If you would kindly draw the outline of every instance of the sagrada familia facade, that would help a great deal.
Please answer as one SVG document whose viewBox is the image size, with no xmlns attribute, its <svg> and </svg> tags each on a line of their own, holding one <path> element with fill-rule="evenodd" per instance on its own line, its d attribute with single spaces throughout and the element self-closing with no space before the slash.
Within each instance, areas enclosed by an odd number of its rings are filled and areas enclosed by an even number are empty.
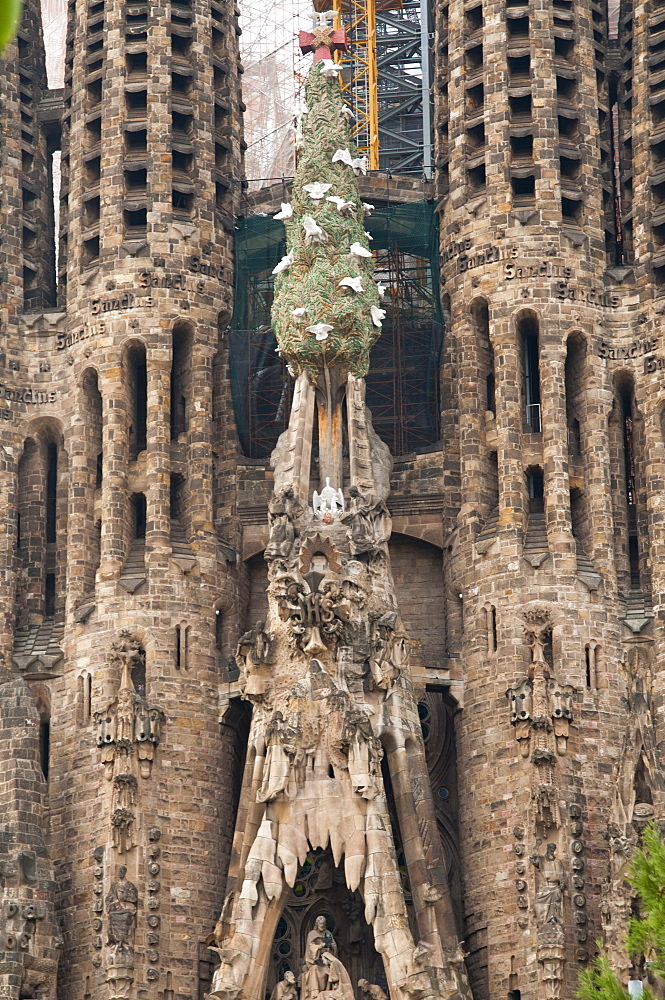
<svg viewBox="0 0 665 1000">
<path fill-rule="evenodd" d="M 68 0 L 65 89 L 47 89 L 38 3 L 27 0 L 18 36 L 0 57 L 0 915 L 0 998 L 17 1000 L 571 1000 L 601 937 L 622 981 L 649 980 L 648 964 L 627 955 L 622 942 L 634 903 L 625 870 L 646 823 L 663 818 L 665 550 L 665 20 L 664 0 L 627 0 L 614 24 L 600 0 L 436 0 L 433 38 L 435 155 L 431 182 L 370 175 L 350 136 L 335 55 L 347 46 L 344 26 L 322 14 L 300 41 L 312 58 L 296 140 L 298 165 L 269 211 L 285 224 L 285 253 L 273 264 L 272 332 L 289 387 L 283 429 L 267 458 L 243 449 L 231 384 L 236 233 L 246 203 L 238 15 L 233 0 Z M 392 454 L 367 403 L 374 353 L 396 318 L 395 290 L 382 284 L 368 233 L 391 188 L 391 199 L 425 199 L 439 218 L 434 288 L 446 325 L 435 365 L 437 439 L 406 454 Z M 53 158 L 62 154 L 55 239 Z"/>
</svg>

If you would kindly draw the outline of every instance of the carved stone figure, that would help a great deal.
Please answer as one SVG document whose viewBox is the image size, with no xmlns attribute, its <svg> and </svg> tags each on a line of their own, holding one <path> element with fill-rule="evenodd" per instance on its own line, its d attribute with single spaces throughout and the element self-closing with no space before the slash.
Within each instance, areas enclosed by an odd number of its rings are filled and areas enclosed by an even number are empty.
<svg viewBox="0 0 665 1000">
<path fill-rule="evenodd" d="M 561 997 L 561 993 L 565 955 L 564 948 L 563 903 L 564 893 L 567 887 L 567 879 L 564 866 L 556 857 L 556 844 L 548 843 L 545 856 L 533 855 L 530 860 L 541 874 L 534 904 L 534 913 L 537 925 L 538 959 L 541 965 L 541 977 L 544 984 L 548 1000 L 556 1000 Z"/>
<path fill-rule="evenodd" d="M 334 993 L 342 1000 L 353 1000 L 353 991 L 350 978 L 344 966 L 337 957 L 337 947 L 334 937 L 327 928 L 326 917 L 318 916 L 315 921 L 314 927 L 307 936 L 301 979 L 301 1000 L 316 1000 L 320 993 Z"/>
<path fill-rule="evenodd" d="M 373 734 L 370 719 L 364 711 L 353 709 L 345 715 L 342 742 L 348 747 L 348 768 L 354 790 L 365 799 L 374 799 L 380 790 L 381 761 L 384 756 L 380 741 Z"/>
<path fill-rule="evenodd" d="M 292 559 L 297 535 L 297 519 L 302 512 L 302 507 L 296 497 L 292 487 L 288 487 L 279 495 L 273 496 L 269 504 L 270 539 L 264 555 L 267 560 L 279 559 L 287 563 Z"/>
<path fill-rule="evenodd" d="M 539 927 L 551 922 L 563 925 L 563 895 L 567 885 L 567 879 L 564 866 L 556 857 L 556 844 L 548 843 L 545 856 L 533 855 L 531 861 L 541 874 L 541 883 L 536 895 L 534 906 L 534 913 Z"/>
<path fill-rule="evenodd" d="M 149 707 L 143 695 L 135 690 L 131 672 L 133 667 L 144 667 L 146 655 L 128 631 L 123 631 L 118 641 L 113 643 L 111 658 L 121 665 L 121 680 L 116 698 L 104 711 L 95 713 L 94 718 L 97 728 L 97 742 L 106 771 L 106 776 L 112 783 L 112 802 L 111 821 L 113 844 L 120 855 L 133 849 L 136 844 L 136 822 L 135 807 L 138 794 L 138 778 L 149 778 L 155 750 L 161 740 L 162 711 L 155 707 Z"/>
<path fill-rule="evenodd" d="M 385 992 L 377 984 L 370 984 L 368 980 L 359 978 L 358 983 L 359 996 L 360 1000 L 387 1000 Z"/>
<path fill-rule="evenodd" d="M 244 688 L 245 697 L 257 698 L 265 694 L 267 687 L 267 677 L 261 674 L 261 668 L 270 661 L 272 644 L 270 635 L 265 632 L 265 622 L 257 621 L 254 627 L 240 637 L 236 652 L 236 661 Z"/>
<path fill-rule="evenodd" d="M 288 970 L 284 973 L 284 978 L 276 984 L 272 992 L 270 1000 L 298 1000 L 298 992 L 295 975 L 292 971 Z"/>
<path fill-rule="evenodd" d="M 373 619 L 372 628 L 370 662 L 370 669 L 374 682 L 378 688 L 385 689 L 397 678 L 408 661 L 409 649 L 407 636 L 397 628 L 397 612 L 389 611 Z"/>
<path fill-rule="evenodd" d="M 389 513 L 384 503 L 376 505 L 366 499 L 355 486 L 351 486 L 348 493 L 351 498 L 351 508 L 341 519 L 351 528 L 350 543 L 350 550 L 352 555 L 375 552 L 385 545 L 390 537 L 391 525 Z"/>
<path fill-rule="evenodd" d="M 277 798 L 286 789 L 290 775 L 292 762 L 296 755 L 302 734 L 296 726 L 291 726 L 284 720 L 282 712 L 276 710 L 266 730 L 266 740 L 267 746 L 263 780 L 261 787 L 257 793 L 257 802 L 267 802 Z"/>
<path fill-rule="evenodd" d="M 107 927 L 107 943 L 109 947 L 108 955 L 110 964 L 132 966 L 134 958 L 134 940 L 138 902 L 138 892 L 136 886 L 126 878 L 127 868 L 122 865 L 118 871 L 118 879 L 112 883 L 105 900 L 108 918 Z"/>
</svg>

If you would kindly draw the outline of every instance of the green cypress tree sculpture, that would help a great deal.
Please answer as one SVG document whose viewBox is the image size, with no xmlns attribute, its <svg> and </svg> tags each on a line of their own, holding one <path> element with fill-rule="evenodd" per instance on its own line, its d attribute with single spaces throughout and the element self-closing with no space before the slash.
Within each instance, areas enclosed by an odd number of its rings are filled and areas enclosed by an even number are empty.
<svg viewBox="0 0 665 1000">
<path fill-rule="evenodd" d="M 325 369 L 336 369 L 337 381 L 349 374 L 362 378 L 368 371 L 370 350 L 379 335 L 384 311 L 380 308 L 379 293 L 374 277 L 374 264 L 364 226 L 365 210 L 361 202 L 356 173 L 365 172 L 365 163 L 352 143 L 338 78 L 339 70 L 328 57 L 333 32 L 324 27 L 307 37 L 314 40 L 315 59 L 306 81 L 306 110 L 302 119 L 302 136 L 294 179 L 292 201 L 276 216 L 285 220 L 288 253 L 277 267 L 272 322 L 282 356 L 295 376 L 306 370 L 314 384 L 323 386 Z"/>
</svg>

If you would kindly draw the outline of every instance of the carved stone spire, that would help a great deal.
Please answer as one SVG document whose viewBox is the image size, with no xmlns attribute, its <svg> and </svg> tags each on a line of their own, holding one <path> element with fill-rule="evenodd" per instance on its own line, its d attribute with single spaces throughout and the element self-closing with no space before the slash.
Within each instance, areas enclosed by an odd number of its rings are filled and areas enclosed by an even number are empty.
<svg viewBox="0 0 665 1000">
<path fill-rule="evenodd" d="M 392 527 L 386 504 L 392 458 L 373 430 L 362 381 L 381 320 L 355 172 L 365 168 L 350 147 L 334 63 L 319 58 L 308 76 L 305 139 L 294 184 L 293 205 L 284 205 L 289 251 L 279 270 L 273 320 L 282 353 L 297 376 L 290 423 L 273 454 L 275 492 L 269 508 L 270 540 L 265 552 L 269 578 L 267 618 L 240 638 L 237 654 L 242 692 L 254 707 L 247 767 L 227 887 L 227 899 L 215 932 L 221 963 L 214 977 L 212 998 L 263 1000 L 275 929 L 310 852 L 325 849 L 349 895 L 359 893 L 393 1000 L 469 996 L 452 909 L 409 668 L 409 642 L 396 605 L 388 547 Z M 323 915 L 318 915 L 307 937 L 301 999 L 352 996 L 349 977 Z M 413 921 L 409 917 L 382 768 L 384 756 L 390 773 L 411 892 Z M 320 491 L 311 507 L 308 498 L 315 397 L 318 406 Z M 346 392 L 351 481 L 344 495 L 341 479 L 342 400 Z M 319 52 L 331 38 L 324 27 L 307 45 Z M 320 905 L 326 906 L 326 888 L 321 889 Z"/>
</svg>

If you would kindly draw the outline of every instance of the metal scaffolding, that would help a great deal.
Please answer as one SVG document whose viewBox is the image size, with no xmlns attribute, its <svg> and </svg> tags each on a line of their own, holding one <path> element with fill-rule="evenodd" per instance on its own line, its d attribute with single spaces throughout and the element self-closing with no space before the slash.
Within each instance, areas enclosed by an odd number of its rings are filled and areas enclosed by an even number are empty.
<svg viewBox="0 0 665 1000">
<path fill-rule="evenodd" d="M 431 447 L 439 440 L 439 356 L 443 331 L 438 295 L 436 220 L 430 203 L 420 202 L 379 208 L 366 220 L 373 238 L 377 278 L 386 288 L 382 334 L 372 349 L 369 372 L 366 378 L 367 402 L 372 411 L 375 429 L 394 454 L 401 455 Z M 285 253 L 283 226 L 265 215 L 242 219 L 236 231 L 237 263 L 234 314 L 229 335 L 229 353 L 236 424 L 243 451 L 250 459 L 268 458 L 288 420 L 293 382 L 276 350 L 277 344 L 269 325 L 274 283 L 272 269 Z"/>
<path fill-rule="evenodd" d="M 356 118 L 352 133 L 359 149 L 367 155 L 370 169 L 388 170 L 394 173 L 424 173 L 429 179 L 432 165 L 432 3 L 428 0 L 333 0 L 337 26 L 343 25 L 347 31 L 348 52 L 337 56 L 343 67 L 342 88 L 346 102 Z M 324 9 L 328 0 L 317 0 L 317 8 Z"/>
</svg>

